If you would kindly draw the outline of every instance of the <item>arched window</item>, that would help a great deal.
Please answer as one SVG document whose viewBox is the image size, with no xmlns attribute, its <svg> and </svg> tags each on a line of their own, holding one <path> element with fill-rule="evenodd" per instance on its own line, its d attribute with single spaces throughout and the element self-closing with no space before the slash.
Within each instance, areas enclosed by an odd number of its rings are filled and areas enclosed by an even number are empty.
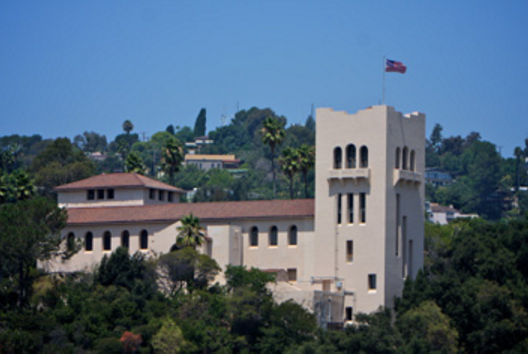
<svg viewBox="0 0 528 354">
<path fill-rule="evenodd" d="M 297 244 L 297 238 L 298 230 L 296 226 L 294 225 L 290 227 L 288 234 L 288 242 L 290 246 L 298 245 Z"/>
<path fill-rule="evenodd" d="M 342 167 L 342 150 L 340 147 L 336 147 L 334 150 L 334 169 L 341 169 Z"/>
<path fill-rule="evenodd" d="M 111 249 L 111 233 L 108 231 L 106 231 L 103 236 L 103 250 L 106 251 L 110 251 Z"/>
<path fill-rule="evenodd" d="M 140 248 L 141 250 L 145 250 L 148 249 L 148 234 L 147 230 L 142 230 L 140 234 Z"/>
<path fill-rule="evenodd" d="M 71 232 L 67 235 L 66 242 L 66 246 L 67 250 L 73 250 L 75 247 L 75 234 L 72 232 Z"/>
<path fill-rule="evenodd" d="M 362 146 L 360 150 L 360 167 L 363 168 L 368 168 L 368 149 L 366 146 Z"/>
<path fill-rule="evenodd" d="M 255 226 L 256 227 L 252 227 L 250 233 L 250 246 L 253 247 L 257 247 L 258 245 L 258 228 Z"/>
<path fill-rule="evenodd" d="M 415 152 L 416 151 L 412 150 L 410 156 L 410 169 L 411 171 L 415 171 Z"/>
<path fill-rule="evenodd" d="M 278 230 L 276 226 L 272 226 L 270 229 L 269 234 L 269 246 L 277 246 L 278 244 Z"/>
<path fill-rule="evenodd" d="M 93 249 L 93 236 L 92 232 L 87 232 L 85 235 L 85 241 L 84 248 L 85 246 L 85 251 L 92 251 Z"/>
<path fill-rule="evenodd" d="M 401 151 L 399 147 L 396 149 L 395 164 L 395 169 L 399 169 L 400 167 L 400 165 Z"/>
<path fill-rule="evenodd" d="M 347 164 L 346 167 L 349 168 L 356 168 L 356 149 L 355 145 L 351 144 L 347 146 L 346 153 L 347 161 L 346 159 Z"/>
<path fill-rule="evenodd" d="M 403 170 L 407 170 L 408 168 L 408 148 L 406 147 L 403 148 L 402 164 L 402 168 Z"/>
<path fill-rule="evenodd" d="M 130 236 L 129 232 L 125 230 L 125 231 L 122 232 L 121 239 L 121 246 L 128 249 L 130 248 Z"/>
</svg>

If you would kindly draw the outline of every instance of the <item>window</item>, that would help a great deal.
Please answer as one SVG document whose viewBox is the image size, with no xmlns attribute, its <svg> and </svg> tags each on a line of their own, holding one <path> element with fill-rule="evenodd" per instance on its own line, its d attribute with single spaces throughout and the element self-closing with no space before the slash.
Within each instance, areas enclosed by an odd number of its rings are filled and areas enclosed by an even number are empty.
<svg viewBox="0 0 528 354">
<path fill-rule="evenodd" d="M 92 251 L 93 251 L 93 235 L 91 232 L 87 232 L 85 236 L 85 245 L 84 243 L 85 251 L 89 252 Z"/>
<path fill-rule="evenodd" d="M 91 189 L 87 190 L 87 199 L 90 200 L 94 200 L 95 198 L 95 190 Z"/>
<path fill-rule="evenodd" d="M 368 277 L 368 289 L 369 291 L 376 290 L 377 286 L 377 283 L 376 274 L 369 274 Z"/>
<path fill-rule="evenodd" d="M 400 194 L 396 194 L 396 226 L 395 245 L 395 255 L 399 257 L 400 229 L 401 226 L 400 221 Z"/>
<path fill-rule="evenodd" d="M 158 197 L 159 201 L 163 201 L 164 199 L 164 192 L 163 190 L 159 190 L 158 193 Z"/>
<path fill-rule="evenodd" d="M 405 146 L 403 150 L 402 163 L 402 168 L 403 170 L 407 170 L 408 168 L 408 163 L 407 165 L 408 157 L 408 148 L 406 147 Z"/>
<path fill-rule="evenodd" d="M 340 225 L 342 220 L 342 196 L 343 195 L 339 194 L 337 196 L 337 224 Z"/>
<path fill-rule="evenodd" d="M 363 168 L 368 168 L 368 149 L 366 146 L 362 146 L 360 150 L 360 167 Z"/>
<path fill-rule="evenodd" d="M 409 240 L 409 244 L 408 267 L 408 272 L 407 276 L 411 278 L 412 278 L 413 272 L 413 240 Z"/>
<path fill-rule="evenodd" d="M 121 246 L 128 249 L 131 247 L 129 247 L 130 243 L 130 236 L 129 232 L 125 230 L 125 231 L 122 232 L 121 239 Z"/>
<path fill-rule="evenodd" d="M 75 247 L 75 234 L 72 232 L 70 232 L 67 237 L 66 240 L 66 246 L 68 250 L 73 250 Z"/>
<path fill-rule="evenodd" d="M 155 189 L 150 189 L 149 192 L 149 199 L 155 199 Z"/>
<path fill-rule="evenodd" d="M 404 216 L 402 218 L 401 233 L 402 261 L 402 277 L 406 277 L 408 273 L 407 272 L 408 268 L 407 259 L 407 253 L 405 247 L 406 249 L 407 237 L 406 231 L 407 225 L 407 218 L 408 217 Z"/>
<path fill-rule="evenodd" d="M 168 200 L 169 202 L 173 202 L 173 197 L 174 193 L 172 192 L 168 192 Z"/>
<path fill-rule="evenodd" d="M 294 268 L 292 268 L 287 270 L 288 276 L 288 281 L 293 282 L 295 282 L 297 279 L 297 270 Z"/>
<path fill-rule="evenodd" d="M 353 252 L 354 254 L 353 246 L 353 242 L 352 240 L 348 240 L 346 243 L 346 262 L 348 263 L 352 263 L 353 261 Z"/>
<path fill-rule="evenodd" d="M 110 251 L 111 249 L 111 233 L 108 231 L 107 230 L 104 234 L 103 239 L 103 250 L 106 251 Z"/>
<path fill-rule="evenodd" d="M 415 151 L 413 151 L 415 150 L 411 151 L 410 158 L 410 169 L 411 171 L 415 171 Z"/>
<path fill-rule="evenodd" d="M 353 307 L 346 307 L 346 321 L 352 321 L 353 317 Z"/>
<path fill-rule="evenodd" d="M 294 225 L 290 227 L 288 234 L 288 242 L 290 246 L 294 246 L 297 245 L 297 238 L 298 230 L 296 226 Z"/>
<path fill-rule="evenodd" d="M 362 223 L 366 223 L 366 194 L 364 193 L 360 193 L 360 222 Z"/>
<path fill-rule="evenodd" d="M 141 250 L 145 250 L 148 249 L 148 234 L 147 230 L 142 230 L 140 234 L 140 248 Z"/>
<path fill-rule="evenodd" d="M 250 233 L 250 246 L 253 247 L 258 247 L 258 232 L 259 232 L 257 227 L 252 227 Z"/>
<path fill-rule="evenodd" d="M 97 199 L 104 199 L 105 195 L 105 190 L 103 189 L 98 189 L 97 192 Z"/>
<path fill-rule="evenodd" d="M 346 167 L 350 169 L 351 168 L 356 168 L 356 149 L 355 145 L 351 144 L 352 145 L 348 145 L 346 150 L 347 160 L 347 165 Z"/>
<path fill-rule="evenodd" d="M 278 244 L 278 230 L 276 226 L 272 226 L 270 229 L 269 234 L 269 246 L 277 246 Z"/>
<path fill-rule="evenodd" d="M 342 150 L 340 147 L 336 147 L 334 150 L 334 169 L 341 169 L 342 167 Z"/>
<path fill-rule="evenodd" d="M 108 189 L 107 192 L 107 199 L 114 199 L 114 195 L 115 195 L 114 189 Z"/>
<path fill-rule="evenodd" d="M 348 222 L 349 224 L 353 224 L 354 222 L 354 195 L 353 193 L 349 193 L 348 196 Z"/>
<path fill-rule="evenodd" d="M 396 149 L 395 164 L 395 169 L 399 169 L 400 167 L 400 165 L 401 151 L 399 147 Z"/>
</svg>

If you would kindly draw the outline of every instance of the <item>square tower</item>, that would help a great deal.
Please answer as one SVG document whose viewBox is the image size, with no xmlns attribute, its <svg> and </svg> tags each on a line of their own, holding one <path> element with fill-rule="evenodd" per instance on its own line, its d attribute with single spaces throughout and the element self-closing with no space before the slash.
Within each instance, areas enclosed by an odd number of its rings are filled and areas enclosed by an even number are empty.
<svg viewBox="0 0 528 354">
<path fill-rule="evenodd" d="M 376 106 L 351 114 L 323 108 L 317 110 L 316 155 L 315 254 L 313 266 L 314 282 L 322 282 L 324 291 L 340 291 L 344 293 L 347 318 L 358 312 L 368 313 L 377 310 L 379 306 L 393 307 L 393 297 L 401 294 L 406 276 L 414 277 L 423 264 L 424 214 L 425 122 L 425 115 L 421 113 L 403 115 L 389 106 Z"/>
</svg>

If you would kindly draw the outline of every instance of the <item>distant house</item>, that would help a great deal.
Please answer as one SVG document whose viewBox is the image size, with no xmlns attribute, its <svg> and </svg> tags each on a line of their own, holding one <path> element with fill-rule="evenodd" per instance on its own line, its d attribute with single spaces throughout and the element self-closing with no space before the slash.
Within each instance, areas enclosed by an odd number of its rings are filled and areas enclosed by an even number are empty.
<svg viewBox="0 0 528 354">
<path fill-rule="evenodd" d="M 443 171 L 437 168 L 429 168 L 425 170 L 425 177 L 426 183 L 432 184 L 433 185 L 437 187 L 442 186 L 446 186 L 452 184 L 453 180 L 453 179 L 450 173 L 448 172 Z"/>
<path fill-rule="evenodd" d="M 189 142 L 185 143 L 185 146 L 189 154 L 195 154 L 200 152 L 201 147 L 212 144 L 215 142 L 207 137 L 209 136 L 199 136 L 201 137 L 196 137 L 194 142 Z"/>
<path fill-rule="evenodd" d="M 479 216 L 476 214 L 462 214 L 459 210 L 455 209 L 452 205 L 448 206 L 443 206 L 436 203 L 429 203 L 426 206 L 428 218 L 429 221 L 438 224 L 445 225 L 458 218 L 475 218 Z"/>
<path fill-rule="evenodd" d="M 235 155 L 209 155 L 187 154 L 185 157 L 185 165 L 196 165 L 199 169 L 207 171 L 213 168 L 226 169 L 236 169 L 240 166 L 241 160 L 236 159 Z"/>
</svg>

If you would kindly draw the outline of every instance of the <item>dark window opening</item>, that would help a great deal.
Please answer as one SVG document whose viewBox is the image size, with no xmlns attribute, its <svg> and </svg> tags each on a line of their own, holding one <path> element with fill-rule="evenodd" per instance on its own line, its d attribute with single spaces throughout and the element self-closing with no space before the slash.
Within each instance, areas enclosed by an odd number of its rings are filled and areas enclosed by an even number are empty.
<svg viewBox="0 0 528 354">
<path fill-rule="evenodd" d="M 160 190 L 158 192 L 158 199 L 161 201 L 165 200 L 164 199 L 164 191 Z"/>
<path fill-rule="evenodd" d="M 346 244 L 346 259 L 347 263 L 352 263 L 353 261 L 353 252 L 354 254 L 353 246 L 353 242 L 352 240 L 348 240 Z"/>
<path fill-rule="evenodd" d="M 148 233 L 146 230 L 142 230 L 140 234 L 140 249 L 144 250 L 148 249 Z"/>
<path fill-rule="evenodd" d="M 169 202 L 173 202 L 173 192 L 168 192 L 168 200 Z"/>
<path fill-rule="evenodd" d="M 155 189 L 150 189 L 149 192 L 149 199 L 155 199 Z"/>
<path fill-rule="evenodd" d="M 288 237 L 289 241 L 289 245 L 297 245 L 297 238 L 298 230 L 296 226 L 294 224 L 289 230 Z"/>
<path fill-rule="evenodd" d="M 347 156 L 347 168 L 356 168 L 356 149 L 355 145 L 348 145 L 347 148 L 346 152 Z"/>
<path fill-rule="evenodd" d="M 368 168 L 368 149 L 366 146 L 362 146 L 360 152 L 360 167 L 363 168 Z"/>
<path fill-rule="evenodd" d="M 130 248 L 130 235 L 128 231 L 123 231 L 121 238 L 121 246 L 128 249 Z"/>
<path fill-rule="evenodd" d="M 87 232 L 85 236 L 85 251 L 92 251 L 93 249 L 93 235 L 91 232 Z"/>
<path fill-rule="evenodd" d="M 339 194 L 337 196 L 337 224 L 339 224 L 340 226 L 342 219 L 342 203 L 341 198 L 342 200 L 342 196 L 343 195 Z"/>
<path fill-rule="evenodd" d="M 361 223 L 366 223 L 366 194 L 364 193 L 360 193 L 360 209 Z"/>
<path fill-rule="evenodd" d="M 258 229 L 257 227 L 253 227 L 250 232 L 250 246 L 253 247 L 257 247 L 258 245 Z"/>
<path fill-rule="evenodd" d="M 349 224 L 353 224 L 354 222 L 354 195 L 353 193 L 349 193 L 348 196 L 348 222 Z"/>
<path fill-rule="evenodd" d="M 342 167 L 342 150 L 340 147 L 336 147 L 334 150 L 334 169 L 341 169 Z"/>
<path fill-rule="evenodd" d="M 103 189 L 98 189 L 97 192 L 97 199 L 104 199 L 105 195 L 105 190 Z"/>
<path fill-rule="evenodd" d="M 106 251 L 110 251 L 111 249 L 111 235 L 108 231 L 104 233 L 103 240 L 103 250 Z"/>
<path fill-rule="evenodd" d="M 408 163 L 407 165 L 408 157 L 408 148 L 406 147 L 405 146 L 403 150 L 402 163 L 402 168 L 403 170 L 407 170 L 408 168 Z"/>
<path fill-rule="evenodd" d="M 114 189 L 108 189 L 107 192 L 107 199 L 114 199 L 114 194 L 115 196 Z"/>
<path fill-rule="evenodd" d="M 91 189 L 87 190 L 87 199 L 90 200 L 94 200 L 95 198 L 95 190 Z"/>
<path fill-rule="evenodd" d="M 395 168 L 398 169 L 400 168 L 400 161 L 401 151 L 399 147 L 396 149 L 395 164 Z"/>
<path fill-rule="evenodd" d="M 276 226 L 272 226 L 270 230 L 269 237 L 269 245 L 272 246 L 277 246 L 278 244 L 278 230 Z"/>
<path fill-rule="evenodd" d="M 371 290 L 376 290 L 377 286 L 377 283 L 376 274 L 369 274 L 368 277 L 368 289 Z"/>
<path fill-rule="evenodd" d="M 294 268 L 287 270 L 288 276 L 288 280 L 291 282 L 295 282 L 297 279 L 297 270 Z"/>
<path fill-rule="evenodd" d="M 351 321 L 353 317 L 353 307 L 346 307 L 346 321 Z"/>
</svg>

